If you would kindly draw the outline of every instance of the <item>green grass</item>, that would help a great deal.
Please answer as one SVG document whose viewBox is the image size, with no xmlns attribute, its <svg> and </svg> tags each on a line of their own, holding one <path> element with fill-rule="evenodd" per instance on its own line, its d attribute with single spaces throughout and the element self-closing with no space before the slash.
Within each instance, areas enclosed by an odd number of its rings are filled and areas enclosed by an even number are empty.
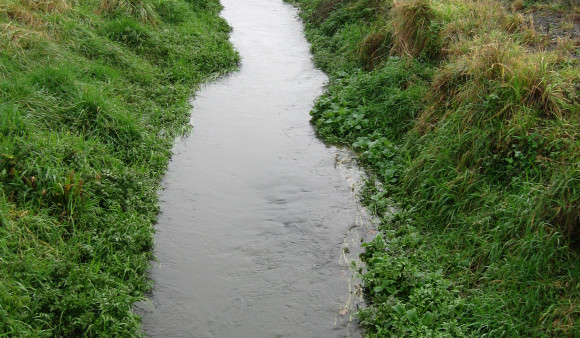
<svg viewBox="0 0 580 338">
<path fill-rule="evenodd" d="M 362 202 L 381 219 L 379 236 L 365 245 L 360 271 L 368 304 L 358 315 L 367 336 L 580 336 L 580 267 L 577 248 L 580 241 L 580 131 L 579 64 L 562 48 L 543 53 L 537 34 L 527 18 L 495 1 L 433 0 L 291 0 L 301 8 L 316 63 L 331 76 L 328 92 L 318 100 L 311 114 L 317 133 L 327 141 L 351 146 L 372 176 L 361 193 Z"/>
<path fill-rule="evenodd" d="M 217 0 L 62 0 L 52 1 L 8 0 L 0 4 L 0 179 L 0 336 L 140 336 L 140 319 L 131 308 L 152 286 L 147 274 L 152 253 L 154 224 L 158 210 L 157 192 L 176 137 L 188 131 L 190 97 L 197 86 L 218 74 L 234 68 L 239 58 L 228 41 L 230 28 L 218 15 L 221 8 Z"/>
</svg>

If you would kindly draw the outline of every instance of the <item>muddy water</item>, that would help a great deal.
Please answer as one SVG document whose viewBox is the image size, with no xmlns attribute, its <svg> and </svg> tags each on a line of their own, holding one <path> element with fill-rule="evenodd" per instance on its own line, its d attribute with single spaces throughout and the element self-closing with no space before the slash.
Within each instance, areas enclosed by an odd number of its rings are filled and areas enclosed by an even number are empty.
<svg viewBox="0 0 580 338">
<path fill-rule="evenodd" d="M 350 271 L 344 265 L 343 249 L 349 240 L 348 232 L 360 225 L 361 217 L 347 177 L 353 172 L 342 170 L 343 153 L 318 141 L 308 121 L 313 100 L 322 93 L 326 75 L 314 68 L 296 11 L 281 0 L 222 0 L 224 7 L 223 16 L 233 28 L 231 40 L 242 56 L 241 70 L 219 80 L 198 91 L 192 114 L 193 134 L 177 145 L 161 194 L 162 208 L 156 235 L 158 261 L 150 272 L 156 284 L 149 304 L 140 305 L 145 333 L 150 336 L 167 337 L 335 337 L 358 336 L 352 320 L 352 285 L 349 281 Z"/>
</svg>

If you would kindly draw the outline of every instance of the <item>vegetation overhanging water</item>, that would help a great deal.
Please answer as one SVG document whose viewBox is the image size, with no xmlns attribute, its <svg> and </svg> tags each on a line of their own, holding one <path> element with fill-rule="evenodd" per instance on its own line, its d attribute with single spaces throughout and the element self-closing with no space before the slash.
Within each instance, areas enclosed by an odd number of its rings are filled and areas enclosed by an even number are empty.
<svg viewBox="0 0 580 338">
<path fill-rule="evenodd" d="M 329 141 L 351 146 L 360 155 L 359 159 L 375 176 L 360 197 L 382 220 L 379 235 L 366 245 L 361 271 L 369 306 L 358 313 L 368 336 L 544 336 L 579 336 L 580 296 L 578 246 L 580 231 L 580 69 L 578 59 L 579 7 L 572 1 L 416 0 L 292 0 L 302 11 L 308 38 L 312 43 L 316 63 L 331 76 L 327 93 L 319 99 L 311 115 L 318 134 Z M 540 28 L 531 16 L 548 24 Z M 568 32 L 554 37 L 554 32 Z"/>
<path fill-rule="evenodd" d="M 153 225 L 158 211 L 157 192 L 171 152 L 175 137 L 187 131 L 192 90 L 211 77 L 235 67 L 239 58 L 228 41 L 230 28 L 219 16 L 220 6 L 217 0 L 5 0 L 0 3 L 0 336 L 140 336 L 140 319 L 132 310 L 133 303 L 142 299 L 151 285 L 148 274 L 153 244 Z"/>
</svg>

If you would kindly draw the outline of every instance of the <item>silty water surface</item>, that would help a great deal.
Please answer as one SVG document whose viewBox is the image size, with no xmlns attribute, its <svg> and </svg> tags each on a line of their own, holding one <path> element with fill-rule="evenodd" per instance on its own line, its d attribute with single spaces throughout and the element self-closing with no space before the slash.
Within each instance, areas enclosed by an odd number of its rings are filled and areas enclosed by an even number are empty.
<svg viewBox="0 0 580 338">
<path fill-rule="evenodd" d="M 224 7 L 223 16 L 234 29 L 230 39 L 241 54 L 242 62 L 239 71 L 206 86 L 197 94 L 192 115 L 193 133 L 176 146 L 161 192 L 162 208 L 155 237 L 157 261 L 151 271 L 155 286 L 148 304 L 140 305 L 145 334 L 158 337 L 336 337 L 357 336 L 352 320 L 350 273 L 340 261 L 347 232 L 361 220 L 349 183 L 336 165 L 342 154 L 335 148 L 326 146 L 317 139 L 308 121 L 313 100 L 322 93 L 326 76 L 314 67 L 296 10 L 281 0 L 221 0 Z"/>
</svg>

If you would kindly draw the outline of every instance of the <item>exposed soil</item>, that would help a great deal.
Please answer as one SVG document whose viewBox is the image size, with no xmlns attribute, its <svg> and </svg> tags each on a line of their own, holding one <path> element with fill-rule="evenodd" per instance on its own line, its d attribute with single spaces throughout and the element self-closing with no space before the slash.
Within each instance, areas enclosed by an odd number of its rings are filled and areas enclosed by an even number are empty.
<svg viewBox="0 0 580 338">
<path fill-rule="evenodd" d="M 532 16 L 534 28 L 542 39 L 541 45 L 548 50 L 561 49 L 567 52 L 576 59 L 580 59 L 580 8 L 573 7 L 566 10 L 559 9 L 555 10 L 543 8 L 530 10 L 526 14 Z"/>
</svg>

